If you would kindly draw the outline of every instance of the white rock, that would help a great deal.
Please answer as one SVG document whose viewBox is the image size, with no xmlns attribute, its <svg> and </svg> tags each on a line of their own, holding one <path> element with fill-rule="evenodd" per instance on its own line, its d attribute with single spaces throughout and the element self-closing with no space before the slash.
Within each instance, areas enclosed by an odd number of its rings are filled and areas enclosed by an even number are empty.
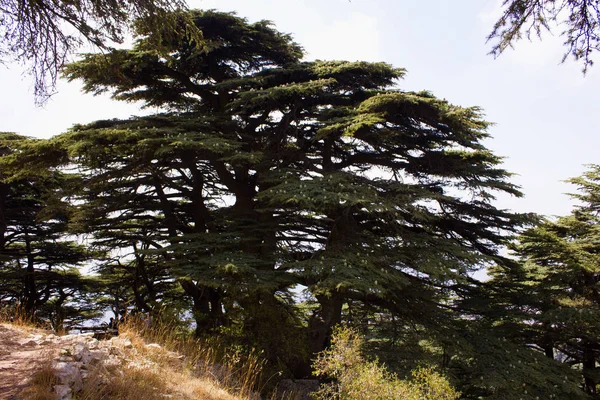
<svg viewBox="0 0 600 400">
<path fill-rule="evenodd" d="M 115 367 L 120 366 L 121 362 L 119 358 L 111 355 L 111 356 L 108 357 L 101 361 L 104 366 L 109 367 L 113 366 Z"/>
<path fill-rule="evenodd" d="M 149 348 L 158 349 L 158 350 L 162 349 L 162 346 L 156 343 L 149 343 L 151 344 L 146 344 L 146 347 Z"/>
<path fill-rule="evenodd" d="M 72 392 L 71 388 L 67 385 L 55 385 L 54 389 L 57 395 L 57 400 L 71 400 L 72 396 Z"/>
<path fill-rule="evenodd" d="M 83 363 L 77 362 L 57 362 L 54 366 L 55 372 L 56 370 L 56 375 L 60 380 L 63 385 L 67 385 L 71 387 L 75 391 L 81 390 L 82 386 L 82 379 L 80 370 Z"/>
<path fill-rule="evenodd" d="M 100 350 L 94 350 L 89 352 L 90 358 L 88 364 L 95 364 L 108 356 L 107 352 Z"/>
<path fill-rule="evenodd" d="M 131 348 L 133 347 L 132 342 L 128 339 L 121 339 L 117 341 L 122 347 L 127 348 Z"/>
</svg>

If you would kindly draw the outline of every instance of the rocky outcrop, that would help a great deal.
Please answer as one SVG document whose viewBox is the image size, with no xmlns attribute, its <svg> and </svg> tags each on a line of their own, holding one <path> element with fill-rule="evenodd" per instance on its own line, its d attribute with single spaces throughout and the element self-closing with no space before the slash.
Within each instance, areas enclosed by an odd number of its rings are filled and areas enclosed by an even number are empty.
<svg viewBox="0 0 600 400">
<path fill-rule="evenodd" d="M 50 348 L 54 354 L 51 366 L 60 382 L 54 389 L 59 400 L 70 400 L 74 394 L 82 389 L 84 380 L 92 369 L 101 365 L 120 365 L 122 361 L 114 351 L 117 347 L 115 341 L 99 341 L 91 334 L 82 334 L 59 336 L 52 334 L 42 335 L 38 334 L 30 337 L 29 344 L 41 348 Z"/>
<path fill-rule="evenodd" d="M 132 351 L 134 345 L 126 338 L 114 337 L 109 340 L 96 340 L 93 333 L 58 336 L 51 334 L 30 336 L 29 344 L 36 347 L 51 347 L 56 353 L 51 366 L 60 382 L 60 384 L 55 385 L 54 390 L 57 395 L 57 400 L 69 400 L 83 388 L 84 382 L 91 372 L 107 370 L 113 367 L 124 367 L 132 365 L 136 367 L 145 367 L 132 362 L 127 355 L 127 351 Z M 160 351 L 174 358 L 181 357 L 173 353 L 164 351 L 159 344 L 147 344 L 148 351 Z"/>
<path fill-rule="evenodd" d="M 217 364 L 191 373 L 189 362 L 182 355 L 169 351 L 155 343 L 146 344 L 142 337 L 133 332 L 121 332 L 122 336 L 104 340 L 96 340 L 93 333 L 59 336 L 29 327 L 20 327 L 0 323 L 0 399 L 30 399 L 41 390 L 46 397 L 49 391 L 54 394 L 53 399 L 63 400 L 80 398 L 94 393 L 104 398 L 113 398 L 116 393 L 129 390 L 128 395 L 137 395 L 145 390 L 165 398 L 175 398 L 185 400 L 201 399 L 212 400 L 237 400 L 261 397 L 257 396 L 239 396 L 227 392 L 217 376 L 227 374 L 231 380 L 231 371 Z M 223 373 L 217 373 L 222 367 Z"/>
</svg>

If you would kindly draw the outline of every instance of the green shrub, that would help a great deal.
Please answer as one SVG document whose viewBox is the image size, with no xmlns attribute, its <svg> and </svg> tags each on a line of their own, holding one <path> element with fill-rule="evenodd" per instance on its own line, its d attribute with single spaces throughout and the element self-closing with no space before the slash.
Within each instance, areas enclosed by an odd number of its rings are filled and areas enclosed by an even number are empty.
<svg viewBox="0 0 600 400">
<path fill-rule="evenodd" d="M 460 394 L 452 388 L 447 380 L 432 368 L 418 368 L 413 371 L 411 380 L 402 380 L 388 371 L 376 361 L 367 361 L 362 354 L 364 339 L 351 329 L 339 328 L 334 334 L 331 347 L 320 354 L 314 364 L 316 375 L 332 379 L 332 382 L 322 385 L 319 391 L 314 394 L 315 398 L 321 400 L 388 400 L 457 400 Z"/>
</svg>

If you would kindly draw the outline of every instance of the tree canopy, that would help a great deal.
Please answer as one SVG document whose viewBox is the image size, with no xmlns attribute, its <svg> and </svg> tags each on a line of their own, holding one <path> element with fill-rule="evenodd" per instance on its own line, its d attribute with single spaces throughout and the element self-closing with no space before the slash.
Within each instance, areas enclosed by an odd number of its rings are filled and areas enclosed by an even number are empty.
<svg viewBox="0 0 600 400">
<path fill-rule="evenodd" d="M 204 36 L 200 47 L 191 46 L 184 38 L 160 44 L 172 50 L 167 58 L 148 50 L 148 41 L 141 37 L 134 49 L 114 51 L 106 56 L 90 55 L 65 69 L 68 79 L 82 79 L 87 92 L 111 91 L 117 100 L 142 100 L 149 106 L 165 106 L 173 113 L 126 121 L 102 122 L 77 128 L 55 140 L 66 148 L 65 163 L 77 162 L 91 172 L 88 192 L 105 218 L 118 214 L 124 224 L 162 216 L 153 232 L 162 252 L 174 254 L 171 262 L 179 275 L 189 277 L 218 315 L 212 321 L 221 320 L 222 301 L 230 301 L 243 309 L 254 309 L 253 304 L 278 304 L 277 296 L 299 284 L 307 288 L 318 304 L 311 322 L 314 350 L 322 350 L 331 327 L 341 319 L 342 306 L 350 299 L 413 316 L 428 308 L 433 312 L 445 298 L 442 291 L 498 257 L 498 246 L 507 241 L 503 231 L 511 231 L 526 218 L 492 207 L 493 192 L 521 193 L 505 179 L 510 175 L 497 167 L 501 160 L 482 146 L 487 125 L 477 108 L 459 108 L 428 93 L 403 92 L 390 86 L 405 73 L 384 63 L 300 61 L 301 49 L 289 36 L 278 33 L 265 22 L 250 24 L 235 15 L 195 11 L 192 18 Z M 106 226 L 114 230 L 121 220 L 110 219 Z"/>
<path fill-rule="evenodd" d="M 77 268 L 92 257 L 81 244 L 65 236 L 72 207 L 60 198 L 69 190 L 69 177 L 58 171 L 53 171 L 46 174 L 14 174 L 3 167 L 0 186 L 0 298 L 5 302 L 20 304 L 27 315 L 31 316 L 36 312 L 52 321 L 55 327 L 62 326 L 66 319 L 70 320 L 80 318 L 85 314 L 70 309 L 69 304 L 85 299 L 93 284 L 92 280 L 83 276 Z M 19 152 L 21 146 L 35 140 L 8 133 L 0 133 L 0 152 L 5 160 Z M 82 306 L 82 310 L 88 307 Z"/>
<path fill-rule="evenodd" d="M 599 316 L 600 294 L 598 286 L 600 279 L 600 261 L 598 250 L 600 221 L 598 213 L 600 209 L 600 166 L 591 166 L 583 176 L 569 180 L 581 190 L 572 196 L 581 202 L 569 216 L 561 217 L 554 221 L 546 220 L 521 235 L 515 249 L 522 261 L 507 269 L 498 269 L 492 282 L 500 287 L 505 296 L 501 304 L 511 311 L 501 325 L 507 325 L 507 330 L 524 342 L 536 346 L 552 359 L 557 359 L 569 365 L 579 366 L 583 376 L 583 387 L 589 394 L 598 394 L 597 387 L 600 382 L 600 373 L 596 364 L 600 357 Z"/>
</svg>

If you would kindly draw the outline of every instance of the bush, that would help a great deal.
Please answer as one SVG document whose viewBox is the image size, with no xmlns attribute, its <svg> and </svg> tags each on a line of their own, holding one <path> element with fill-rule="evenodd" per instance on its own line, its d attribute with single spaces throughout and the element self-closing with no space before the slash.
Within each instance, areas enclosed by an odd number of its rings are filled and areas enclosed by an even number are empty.
<svg viewBox="0 0 600 400">
<path fill-rule="evenodd" d="M 417 400 L 456 400 L 461 394 L 454 390 L 446 379 L 432 368 L 418 368 L 413 371 L 411 380 L 401 380 L 396 375 L 389 372 L 376 361 L 367 361 L 362 354 L 364 339 L 351 329 L 345 328 L 338 328 L 334 334 L 331 347 L 320 354 L 314 364 L 315 374 L 332 380 L 332 382 L 322 385 L 319 391 L 314 394 L 315 398 L 321 400 Z"/>
</svg>

